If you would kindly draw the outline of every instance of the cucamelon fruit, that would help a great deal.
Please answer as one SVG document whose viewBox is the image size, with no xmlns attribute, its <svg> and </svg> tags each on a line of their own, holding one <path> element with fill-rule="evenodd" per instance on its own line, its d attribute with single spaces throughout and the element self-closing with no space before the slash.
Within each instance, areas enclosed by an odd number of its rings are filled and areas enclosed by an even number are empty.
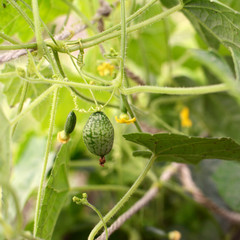
<svg viewBox="0 0 240 240">
<path fill-rule="evenodd" d="M 71 111 L 68 115 L 65 123 L 64 130 L 67 135 L 68 135 L 73 132 L 74 129 L 76 124 L 76 116 L 74 112 L 75 111 Z"/>
<path fill-rule="evenodd" d="M 75 113 L 72 110 L 68 115 L 65 123 L 64 130 L 63 130 L 59 132 L 58 132 L 57 136 L 57 140 L 61 143 L 66 143 L 68 142 L 70 138 L 70 134 L 72 133 L 74 129 L 76 124 L 76 119 L 77 121 Z"/>
<path fill-rule="evenodd" d="M 94 112 L 89 118 L 83 129 L 83 139 L 86 146 L 90 152 L 98 156 L 100 156 L 99 162 L 101 166 L 104 166 L 105 161 L 105 157 L 104 156 L 110 152 L 112 148 L 114 139 L 114 129 L 112 124 L 108 118 L 103 112 L 99 111 L 98 112 Z"/>
</svg>

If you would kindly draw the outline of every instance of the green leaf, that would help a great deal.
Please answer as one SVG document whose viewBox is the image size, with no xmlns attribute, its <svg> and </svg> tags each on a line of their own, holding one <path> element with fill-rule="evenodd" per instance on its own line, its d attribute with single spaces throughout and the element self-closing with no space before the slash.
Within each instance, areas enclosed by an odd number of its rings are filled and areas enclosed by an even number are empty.
<svg viewBox="0 0 240 240">
<path fill-rule="evenodd" d="M 9 76 L 7 77 L 0 77 L 0 83 L 1 81 L 4 85 L 3 93 L 6 95 L 9 105 L 12 106 L 16 104 L 19 101 L 21 93 L 22 85 L 22 80 L 15 76 Z M 15 71 L 15 66 L 12 64 L 5 64 L 2 73 L 10 73 L 10 72 L 14 73 Z"/>
<path fill-rule="evenodd" d="M 152 154 L 152 152 L 150 151 L 142 151 L 138 150 L 140 151 L 135 151 L 133 152 L 133 156 L 137 157 L 150 158 Z"/>
<path fill-rule="evenodd" d="M 219 55 L 215 52 L 211 51 L 197 50 L 193 50 L 192 52 L 197 60 L 200 62 L 207 68 L 216 76 L 217 76 L 220 81 L 226 84 L 229 88 L 229 92 L 240 102 L 240 95 L 239 97 L 240 89 L 240 82 L 236 81 L 230 67 L 229 66 L 225 60 Z M 238 60 L 238 53 L 237 51 L 235 55 L 234 53 L 235 58 L 234 58 L 236 63 L 235 67 L 237 75 L 238 75 L 240 65 L 237 63 L 240 63 L 240 60 Z"/>
<path fill-rule="evenodd" d="M 177 0 L 171 0 L 173 1 L 165 0 L 161 0 L 161 2 L 165 7 L 170 8 L 171 8 L 177 5 L 178 3 L 179 5 L 179 1 Z"/>
<path fill-rule="evenodd" d="M 185 11 L 183 9 L 183 11 L 185 15 L 190 21 L 191 23 L 194 27 L 199 35 L 203 40 L 206 44 L 214 49 L 218 49 L 220 45 L 220 42 L 216 37 L 210 30 L 203 26 L 201 24 L 196 17 L 191 14 L 191 12 Z"/>
<path fill-rule="evenodd" d="M 46 240 L 50 240 L 57 220 L 60 212 L 66 200 L 68 193 L 69 188 L 67 170 L 67 163 L 69 159 L 68 150 L 68 144 L 64 144 L 61 148 L 56 159 L 55 160 L 52 171 L 47 183 L 44 194 L 40 211 L 40 214 L 38 222 L 37 236 Z"/>
<path fill-rule="evenodd" d="M 217 1 L 201 0 L 193 0 L 187 2 L 184 7 L 183 12 L 189 19 L 200 35 L 210 47 L 218 49 L 219 45 L 218 42 L 221 42 L 225 46 L 231 51 L 234 63 L 236 77 L 239 83 L 240 75 L 240 13 Z M 240 86 L 236 85 L 236 91 L 233 95 L 238 96 L 239 94 L 239 87 Z"/>
<path fill-rule="evenodd" d="M 234 76 L 231 69 L 228 64 L 223 57 L 222 57 L 215 52 L 213 51 L 208 51 L 197 49 L 192 49 L 191 52 L 196 60 L 197 60 L 206 67 L 214 74 L 223 82 L 228 83 L 229 81 L 234 79 Z"/>
<path fill-rule="evenodd" d="M 219 44 L 217 43 L 219 42 L 228 47 L 233 47 L 240 48 L 240 13 L 219 2 L 215 1 L 205 0 L 191 0 L 186 3 L 182 11 L 188 17 L 190 21 L 209 46 L 213 47 L 217 49 Z"/>
<path fill-rule="evenodd" d="M 12 181 L 12 185 L 15 187 L 19 202 L 20 209 L 22 209 L 27 199 L 33 190 L 39 185 L 41 173 L 38 169 L 41 169 L 45 151 L 46 139 L 42 138 L 32 137 L 27 144 L 22 154 L 21 155 L 19 160 L 13 170 Z"/>
<path fill-rule="evenodd" d="M 240 49 L 234 48 L 236 49 L 232 48 L 231 49 L 230 48 L 234 64 L 235 71 L 236 77 L 237 82 L 240 82 Z"/>
<path fill-rule="evenodd" d="M 1 18 L 0 25 L 0 31 L 2 31 L 6 34 L 10 36 L 15 36 L 17 35 L 20 40 L 24 42 L 28 42 L 34 37 L 34 33 L 32 29 L 28 25 L 24 19 L 14 7 L 7 1 L 3 0 L 5 7 L 2 7 L 2 3 L 0 6 L 0 14 Z M 68 12 L 68 8 L 62 1 L 54 0 L 48 1 L 50 0 L 40 0 L 39 3 L 40 16 L 45 23 L 46 24 L 55 19 L 56 17 Z M 31 6 L 31 0 L 24 0 L 25 4 L 21 1 L 16 1 L 16 2 L 29 18 L 33 21 L 32 12 L 27 6 Z"/>
<path fill-rule="evenodd" d="M 230 138 L 212 138 L 190 137 L 183 135 L 163 133 L 156 134 L 142 133 L 131 133 L 124 136 L 126 140 L 133 142 L 146 147 L 151 151 L 158 157 L 157 161 L 185 162 L 183 163 L 197 163 L 204 159 L 213 159 L 236 160 L 240 160 L 240 146 Z"/>
<path fill-rule="evenodd" d="M 235 190 L 239 188 L 240 180 L 240 174 L 239 176 L 240 168 L 240 164 L 236 162 L 230 162 L 232 163 L 226 162 L 222 162 L 218 167 L 215 172 L 213 176 L 213 180 L 219 192 L 219 193 L 224 200 L 232 209 L 236 211 L 240 211 L 240 192 Z"/>
<path fill-rule="evenodd" d="M 41 121 L 46 117 L 46 113 L 47 114 L 50 107 L 49 100 L 48 98 L 45 98 L 42 102 L 35 107 L 32 111 L 33 116 L 36 120 Z M 39 84 L 38 84 L 37 88 L 36 85 L 32 84 L 29 87 L 29 88 L 27 96 L 34 100 L 36 98 L 40 95 L 46 90 L 47 90 L 48 86 L 49 85 Z"/>
<path fill-rule="evenodd" d="M 232 138 L 240 144 L 239 124 L 240 118 L 240 113 L 239 104 L 232 97 L 225 93 L 221 93 L 219 94 L 209 95 L 203 96 L 202 101 L 199 101 L 199 103 L 202 103 L 201 109 L 199 113 L 195 118 L 200 118 L 202 123 L 207 126 L 208 133 L 212 136 L 226 136 Z M 196 99 L 196 104 L 194 104 L 192 108 L 196 107 L 197 101 Z"/>
<path fill-rule="evenodd" d="M 240 1 L 230 0 L 218 0 L 221 2 L 224 4 L 225 4 L 234 9 L 238 11 L 240 11 Z"/>
<path fill-rule="evenodd" d="M 142 74 L 149 74 L 149 71 L 155 74 L 162 73 L 161 66 L 164 61 L 168 60 L 169 56 L 169 51 L 168 44 L 166 40 L 168 36 L 166 35 L 172 32 L 174 27 L 172 21 L 164 22 L 166 21 L 161 21 L 154 24 L 147 28 L 143 28 L 140 33 L 136 33 L 129 37 L 128 46 L 128 52 L 127 50 L 128 59 L 132 60 L 141 70 L 148 69 Z M 154 5 L 147 11 L 141 16 L 137 18 L 137 21 L 144 20 L 148 17 L 152 17 L 162 11 L 159 5 Z M 151 76 L 145 76 L 145 79 L 149 78 Z M 135 51 L 136 47 L 139 51 Z M 161 34 L 158 33 L 161 32 Z M 158 49 L 158 51 L 155 50 Z M 161 54 L 158 53 L 161 52 Z"/>
</svg>

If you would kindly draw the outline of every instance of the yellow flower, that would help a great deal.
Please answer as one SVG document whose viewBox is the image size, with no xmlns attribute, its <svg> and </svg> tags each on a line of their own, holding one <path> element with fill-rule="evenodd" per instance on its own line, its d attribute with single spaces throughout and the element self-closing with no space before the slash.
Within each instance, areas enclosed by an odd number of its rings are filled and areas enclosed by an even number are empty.
<svg viewBox="0 0 240 240">
<path fill-rule="evenodd" d="M 183 127 L 190 127 L 192 126 L 192 122 L 190 118 L 189 117 L 189 109 L 188 107 L 184 107 L 181 111 L 180 113 L 181 125 Z"/>
<path fill-rule="evenodd" d="M 113 72 L 114 68 L 114 66 L 106 62 L 104 62 L 98 66 L 97 69 L 100 75 L 101 76 L 105 76 L 109 75 L 111 76 Z"/>
<path fill-rule="evenodd" d="M 128 114 L 124 114 L 124 113 L 120 115 L 119 120 L 117 116 L 115 116 L 115 118 L 116 122 L 120 123 L 131 124 L 129 123 L 133 123 L 137 120 L 136 119 L 135 117 L 131 119 L 130 120 Z"/>
<path fill-rule="evenodd" d="M 67 143 L 69 141 L 70 137 L 70 135 L 67 135 L 64 130 L 60 132 L 58 132 L 57 137 L 58 142 L 63 143 Z"/>
<path fill-rule="evenodd" d="M 172 231 L 168 233 L 168 239 L 171 240 L 180 240 L 181 238 L 181 233 L 180 232 L 175 230 L 176 231 Z"/>
</svg>

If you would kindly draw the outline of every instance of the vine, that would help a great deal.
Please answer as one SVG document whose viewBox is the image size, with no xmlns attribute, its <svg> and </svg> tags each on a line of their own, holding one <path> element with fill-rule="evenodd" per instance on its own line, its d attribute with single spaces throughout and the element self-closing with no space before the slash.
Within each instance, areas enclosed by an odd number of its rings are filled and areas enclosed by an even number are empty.
<svg viewBox="0 0 240 240">
<path fill-rule="evenodd" d="M 23 221 L 20 211 L 17 196 L 10 184 L 0 181 L 1 195 L 5 191 L 10 193 L 16 207 L 16 231 L 8 224 L 4 217 L 2 204 L 0 204 L 0 223 L 9 233 L 10 238 L 18 234 L 22 237 L 28 239 L 38 239 L 39 222 L 45 190 L 46 171 L 50 153 L 52 149 L 52 141 L 60 88 L 65 88 L 70 92 L 71 104 L 78 113 L 86 113 L 101 111 L 108 107 L 121 111 L 120 117 L 115 116 L 117 123 L 134 124 L 138 132 L 137 136 L 149 137 L 156 148 L 158 143 L 153 135 L 144 133 L 144 123 L 139 123 L 138 116 L 139 112 L 151 115 L 147 107 L 155 109 L 162 103 L 175 103 L 176 99 L 182 101 L 178 107 L 180 119 L 175 125 L 168 123 L 154 113 L 151 114 L 152 119 L 158 124 L 172 133 L 178 134 L 178 137 L 184 137 L 182 133 L 189 133 L 189 129 L 193 124 L 189 108 L 182 103 L 200 95 L 214 93 L 229 92 L 239 101 L 239 87 L 233 76 L 228 78 L 217 68 L 208 68 L 221 83 L 209 85 L 203 84 L 191 87 L 168 87 L 154 82 L 152 86 L 151 77 L 145 81 L 132 73 L 134 80 L 133 84 L 129 81 L 127 72 L 129 73 L 126 60 L 127 40 L 130 34 L 164 19 L 164 26 L 166 34 L 165 41 L 167 48 L 168 73 L 169 83 L 174 84 L 174 74 L 173 67 L 179 66 L 190 57 L 188 53 L 178 61 L 178 65 L 172 65 L 173 58 L 169 44 L 170 30 L 165 18 L 184 9 L 184 4 L 182 0 L 173 7 L 162 11 L 163 7 L 161 5 L 161 12 L 142 20 L 136 19 L 156 4 L 162 4 L 155 0 L 151 0 L 127 18 L 126 0 L 120 0 L 120 16 L 121 22 L 104 30 L 103 17 L 113 10 L 108 4 L 108 12 L 104 14 L 95 16 L 93 20 L 89 20 L 83 12 L 69 0 L 63 0 L 64 4 L 70 8 L 63 25 L 65 26 L 70 17 L 70 11 L 74 11 L 84 24 L 84 29 L 89 29 L 90 37 L 74 40 L 70 39 L 78 32 L 70 31 L 61 38 L 54 36 L 54 31 L 49 30 L 40 16 L 38 0 L 31 0 L 31 6 L 23 1 L 19 2 L 12 0 L 8 0 L 9 4 L 15 9 L 35 35 L 35 42 L 29 43 L 22 43 L 2 32 L 0 34 L 0 38 L 9 43 L 0 46 L 0 50 L 21 50 L 23 55 L 27 54 L 28 59 L 27 70 L 21 67 L 16 67 L 14 71 L 0 73 L 0 79 L 17 78 L 23 82 L 22 92 L 19 98 L 15 113 L 11 113 L 8 122 L 11 127 L 12 138 L 17 135 L 15 131 L 19 121 L 40 104 L 43 100 L 52 95 L 50 118 L 46 147 L 43 159 L 40 181 L 38 188 L 34 220 L 33 235 L 21 230 Z M 151 156 L 144 167 L 138 162 L 132 165 L 144 168 L 129 189 L 122 184 L 122 172 L 119 174 L 121 181 L 120 185 L 105 184 L 75 187 L 67 187 L 61 193 L 65 194 L 80 191 L 111 191 L 118 192 L 127 191 L 120 201 L 103 217 L 99 210 L 87 201 L 87 193 L 83 194 L 81 199 L 73 196 L 73 202 L 87 206 L 96 212 L 100 220 L 90 233 L 88 239 L 93 240 L 104 226 L 105 232 L 98 239 L 106 239 L 129 218 L 157 195 L 159 186 L 163 187 L 165 179 L 158 179 L 156 173 L 150 169 L 159 156 L 156 149 L 150 151 L 138 152 L 139 156 Z M 206 198 L 200 190 L 194 185 L 188 168 L 184 165 L 172 165 L 167 166 L 166 181 L 178 170 L 181 170 L 181 179 L 183 184 L 198 202 L 222 216 L 231 221 L 239 223 L 239 215 L 223 210 Z M 144 192 L 138 188 L 148 174 L 154 186 L 140 199 L 138 203 L 127 211 L 107 230 L 107 223 L 123 206 L 134 193 L 142 196 Z M 97 70 L 99 74 L 90 73 L 85 67 L 85 59 L 84 50 L 96 46 L 101 47 L 101 54 L 106 61 L 103 66 L 108 66 L 108 73 L 105 74 L 102 65 Z M 144 111 L 138 109 L 142 106 L 133 105 L 135 99 L 143 93 L 166 95 L 176 95 L 184 97 L 156 98 L 156 102 L 150 106 L 146 106 Z M 29 90 L 29 86 L 43 84 L 47 89 L 29 103 L 25 105 Z M 71 168 L 96 167 L 96 163 L 82 160 L 65 164 Z M 119 54 L 112 48 L 108 50 L 104 42 L 120 37 L 120 47 Z M 70 77 L 61 58 L 60 53 L 69 59 L 77 77 Z M 122 170 L 123 162 L 120 158 L 118 167 L 110 166 L 107 170 Z M 98 100 L 97 90 L 107 94 L 104 101 Z M 239 78 L 238 67 L 238 60 L 234 58 L 233 62 L 237 78 Z M 89 106 L 79 106 L 78 98 L 92 104 Z M 131 141 L 146 146 L 135 135 Z M 22 9 L 21 4 L 32 14 L 32 18 Z M 67 171 L 64 165 L 63 173 L 67 184 Z M 131 155 L 128 145 L 125 150 L 127 157 Z M 120 100 L 120 104 L 111 104 L 114 99 Z M 44 39 L 43 28 L 49 37 Z M 163 236 L 170 238 L 168 233 L 164 232 Z M 96 23 L 101 24 L 101 29 L 96 27 Z M 87 89 L 86 94 L 82 93 L 81 89 Z M 48 74 L 44 73 L 43 69 L 48 70 Z M 100 1 L 101 8 L 105 4 Z M 236 54 L 231 47 L 231 53 Z M 73 51 L 79 51 L 77 56 Z M 168 151 L 173 148 L 168 146 Z M 132 4 L 132 10 L 136 6 Z M 105 160 L 104 156 L 99 156 Z"/>
</svg>

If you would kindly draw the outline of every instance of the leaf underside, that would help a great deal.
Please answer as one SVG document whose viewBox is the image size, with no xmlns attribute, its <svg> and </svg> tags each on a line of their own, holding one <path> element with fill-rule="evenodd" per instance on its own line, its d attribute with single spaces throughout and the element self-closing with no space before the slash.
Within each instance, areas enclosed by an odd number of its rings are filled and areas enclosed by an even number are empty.
<svg viewBox="0 0 240 240">
<path fill-rule="evenodd" d="M 142 133 L 132 133 L 123 136 L 127 140 L 138 144 L 144 146 L 149 149 L 152 153 L 156 155 L 158 161 L 167 161 L 176 162 L 191 163 L 195 164 L 204 159 L 214 159 L 233 160 L 240 161 L 240 146 L 230 138 L 210 138 L 194 137 L 190 137 L 183 135 L 163 133 L 156 134 Z M 141 152 L 135 152 L 135 155 L 149 157 L 150 153 L 146 151 Z"/>
</svg>

